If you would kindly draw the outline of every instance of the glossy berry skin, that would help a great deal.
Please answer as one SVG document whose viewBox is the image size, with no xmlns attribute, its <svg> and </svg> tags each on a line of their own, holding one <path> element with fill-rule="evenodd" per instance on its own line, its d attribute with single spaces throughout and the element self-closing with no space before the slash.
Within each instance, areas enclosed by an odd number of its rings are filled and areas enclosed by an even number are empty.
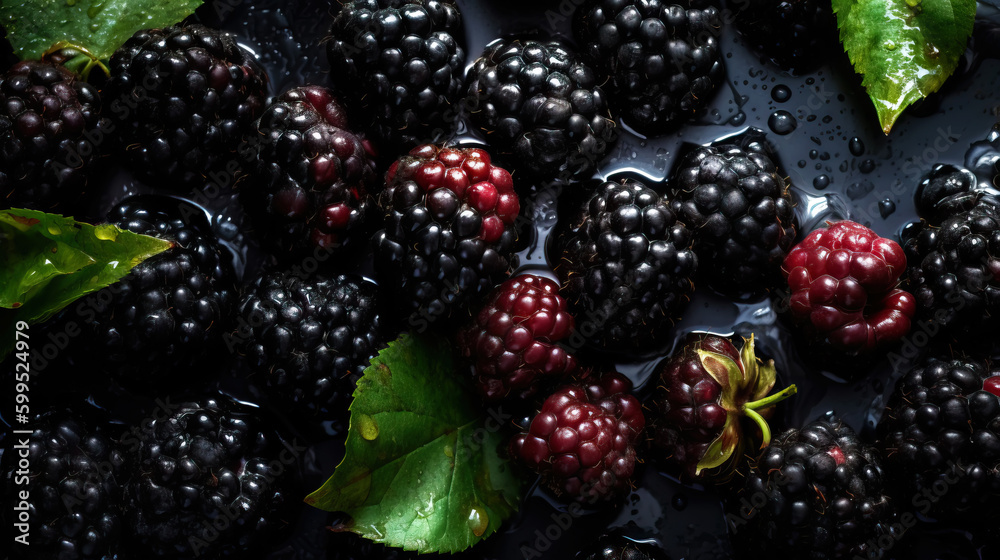
<svg viewBox="0 0 1000 560">
<path fill-rule="evenodd" d="M 812 232 L 787 255 L 782 266 L 791 293 L 790 310 L 793 321 L 807 329 L 825 344 L 849 355 L 871 353 L 877 348 L 899 340 L 908 333 L 916 310 L 916 302 L 911 294 L 896 287 L 907 263 L 902 249 L 895 241 L 880 237 L 870 229 L 851 221 L 840 221 Z"/>
<path fill-rule="evenodd" d="M 663 0 L 592 0 L 578 7 L 574 21 L 574 35 L 588 57 L 596 61 L 598 71 L 609 77 L 607 89 L 613 97 L 614 109 L 620 114 L 627 125 L 643 134 L 658 134 L 666 131 L 697 114 L 707 105 L 716 89 L 724 81 L 724 68 L 718 40 L 722 25 L 717 7 L 694 2 L 690 8 Z"/>
<path fill-rule="evenodd" d="M 794 243 L 796 235 L 796 220 L 789 188 L 771 157 L 770 150 L 762 140 L 750 140 L 742 144 L 701 147 L 688 154 L 677 170 L 671 190 L 672 198 L 671 206 L 677 216 L 695 232 L 695 250 L 701 263 L 700 274 L 711 286 L 724 293 L 732 295 L 759 292 L 778 284 L 781 263 Z"/>
<path fill-rule="evenodd" d="M 561 292 L 580 326 L 586 323 L 590 327 L 579 332 L 601 348 L 618 351 L 649 352 L 665 342 L 674 319 L 678 319 L 694 288 L 693 278 L 699 262 L 692 248 L 694 234 L 677 217 L 667 201 L 639 181 L 627 180 L 621 183 L 607 182 L 601 184 L 560 233 L 555 245 L 557 266 L 555 270 L 561 280 Z"/>
<path fill-rule="evenodd" d="M 616 135 L 608 109 L 607 96 L 598 84 L 598 75 L 561 41 L 509 40 L 500 39 L 490 44 L 469 71 L 467 101 L 471 109 L 471 117 L 501 154 L 510 156 L 513 165 L 544 178 L 568 177 L 588 175 L 611 148 Z"/>
<path fill-rule="evenodd" d="M 383 143 L 408 149 L 423 142 L 444 140 L 458 121 L 458 101 L 462 94 L 465 54 L 460 42 L 462 35 L 461 14 L 454 0 L 356 0 L 344 4 L 334 17 L 327 46 L 332 87 L 373 120 L 373 133 Z"/>
<path fill-rule="evenodd" d="M 373 150 L 369 142 L 351 131 L 348 125 L 346 111 L 333 97 L 331 91 L 318 86 L 304 86 L 287 91 L 270 104 L 256 124 L 256 173 L 240 186 L 241 199 L 254 219 L 258 236 L 271 253 L 280 259 L 300 260 L 318 251 L 336 252 L 365 238 L 365 223 L 369 193 L 377 180 Z"/>
<path fill-rule="evenodd" d="M 935 497 L 915 503 L 921 513 L 940 518 L 951 518 L 958 514 L 968 515 L 970 520 L 982 521 L 992 511 L 1000 493 L 1000 371 L 974 360 L 929 358 L 907 373 L 897 384 L 878 426 L 879 444 L 885 458 L 885 468 L 897 496 L 906 500 L 914 496 Z M 949 490 L 941 496 L 938 491 L 942 484 Z"/>
<path fill-rule="evenodd" d="M 302 279 L 285 272 L 268 272 L 258 278 L 238 306 L 236 332 L 226 339 L 247 358 L 252 372 L 250 381 L 260 383 L 275 402 L 297 415 L 344 420 L 357 381 L 370 359 L 384 343 L 377 288 L 373 283 L 344 275 L 331 278 L 318 277 Z"/>
<path fill-rule="evenodd" d="M 647 543 L 637 542 L 623 536 L 608 534 L 600 537 L 597 541 L 581 550 L 577 557 L 581 560 L 670 560 L 668 556 L 657 546 Z"/>
<path fill-rule="evenodd" d="M 910 263 L 905 286 L 914 293 L 920 316 L 941 326 L 963 343 L 988 339 L 991 344 L 1000 322 L 1000 205 L 990 197 L 974 193 L 956 195 L 946 198 L 942 205 L 953 207 L 953 211 L 936 227 L 923 223 L 906 231 L 903 242 L 907 258 Z"/>
<path fill-rule="evenodd" d="M 539 473 L 544 483 L 558 495 L 589 503 L 611 500 L 621 495 L 629 487 L 636 460 L 635 444 L 646 423 L 640 403 L 630 392 L 632 383 L 622 375 L 611 372 L 589 382 L 562 387 L 546 399 L 537 415 L 533 418 L 527 431 L 516 437 L 511 444 L 511 454 L 527 467 Z"/>
<path fill-rule="evenodd" d="M 556 344 L 569 338 L 574 326 L 574 320 L 567 310 L 566 301 L 558 294 L 558 284 L 550 279 L 533 275 L 523 275 L 509 279 L 492 291 L 472 322 L 458 333 L 458 345 L 463 356 L 472 362 L 478 390 L 486 401 L 495 402 L 508 398 L 525 401 L 535 394 L 541 385 L 561 380 L 577 372 L 579 366 L 575 357 Z"/>
<path fill-rule="evenodd" d="M 386 188 L 379 194 L 378 203 L 383 213 L 385 227 L 373 236 L 376 269 L 381 283 L 398 300 L 400 315 L 409 316 L 410 326 L 425 325 L 450 316 L 457 309 L 463 308 L 507 277 L 516 261 L 514 250 L 516 235 L 513 225 L 520 210 L 519 198 L 514 191 L 510 172 L 492 164 L 488 153 L 478 148 L 463 149 L 423 144 L 392 164 L 386 175 Z"/>
<path fill-rule="evenodd" d="M 176 190 L 193 187 L 201 187 L 207 170 L 235 159 L 237 151 L 249 136 L 254 122 L 264 109 L 268 78 L 251 54 L 240 47 L 233 36 L 225 32 L 194 24 L 138 31 L 115 52 L 109 63 L 111 76 L 105 89 L 105 102 L 114 123 L 120 149 L 131 169 L 139 178 L 153 185 Z"/>
<path fill-rule="evenodd" d="M 776 554 L 782 558 L 820 560 L 841 560 L 876 557 L 879 536 L 895 537 L 890 526 L 894 518 L 895 506 L 884 491 L 885 478 L 877 451 L 862 442 L 851 428 L 837 421 L 822 420 L 786 432 L 774 439 L 751 467 L 739 499 L 752 504 L 750 519 L 735 514 L 729 516 L 735 549 L 747 554 L 746 558 L 761 558 Z M 733 526 L 733 519 L 738 519 L 740 524 Z"/>
<path fill-rule="evenodd" d="M 750 0 L 743 5 L 735 21 L 740 31 L 756 49 L 766 55 L 777 67 L 797 73 L 804 73 L 821 64 L 830 53 L 829 45 L 837 45 L 837 25 L 829 2 L 821 0 Z"/>
<path fill-rule="evenodd" d="M 15 64 L 0 77 L 0 198 L 3 208 L 27 208 L 45 211 L 80 212 L 74 205 L 87 189 L 87 178 L 100 151 L 96 144 L 104 133 L 99 130 L 101 123 L 101 101 L 97 88 L 78 78 L 63 66 L 42 61 L 26 60 Z"/>
<path fill-rule="evenodd" d="M 131 457 L 135 471 L 126 488 L 127 516 L 131 531 L 142 550 L 156 557 L 244 558 L 257 547 L 281 537 L 278 531 L 289 523 L 284 511 L 292 466 L 278 461 L 278 453 L 283 449 L 276 434 L 264 428 L 254 409 L 227 399 L 206 398 L 200 401 L 172 404 L 169 413 L 160 412 L 149 421 L 133 427 L 129 436 L 137 442 Z M 228 525 L 215 521 L 221 518 L 229 519 Z M 283 471 L 272 467 L 273 463 L 284 467 Z"/>
<path fill-rule="evenodd" d="M 952 214 L 950 201 L 955 201 L 954 195 L 972 192 L 976 187 L 978 182 L 976 177 L 970 170 L 949 165 L 938 164 L 934 166 L 930 174 L 918 184 L 915 197 L 916 207 L 920 216 L 930 224 L 938 225 Z"/>
<path fill-rule="evenodd" d="M 71 560 L 117 559 L 123 537 L 122 496 L 121 486 L 125 479 L 125 461 L 119 443 L 99 428 L 89 426 L 80 416 L 79 411 L 48 411 L 32 420 L 30 436 L 17 436 L 17 440 L 8 444 L 2 460 L 5 502 L 12 508 L 21 501 L 19 492 L 28 491 L 28 546 L 13 543 L 11 557 L 44 560 L 56 558 Z M 13 448 L 13 442 L 28 440 L 26 474 L 16 463 L 18 450 Z M 26 477 L 24 482 L 18 481 L 18 477 Z"/>
<path fill-rule="evenodd" d="M 216 355 L 229 323 L 235 299 L 235 274 L 230 253 L 219 244 L 202 209 L 179 199 L 154 195 L 144 195 L 126 199 L 109 213 L 108 221 L 125 230 L 170 240 L 173 247 L 138 264 L 121 280 L 78 304 L 67 317 L 83 325 L 79 357 L 94 367 L 113 372 L 122 384 L 135 388 L 164 388 L 193 373 L 193 366 L 203 366 Z"/>
</svg>

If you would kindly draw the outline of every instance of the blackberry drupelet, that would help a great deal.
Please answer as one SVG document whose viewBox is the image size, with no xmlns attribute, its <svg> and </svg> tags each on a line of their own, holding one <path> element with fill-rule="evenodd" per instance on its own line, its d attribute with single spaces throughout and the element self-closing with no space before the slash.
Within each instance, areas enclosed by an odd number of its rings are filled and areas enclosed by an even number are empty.
<svg viewBox="0 0 1000 560">
<path fill-rule="evenodd" d="M 105 102 L 115 126 L 120 148 L 134 173 L 143 180 L 155 185 L 173 189 L 200 187 L 207 170 L 236 157 L 236 151 L 250 135 L 253 123 L 264 109 L 268 78 L 251 54 L 240 47 L 233 36 L 225 32 L 194 24 L 138 31 L 115 52 L 109 63 L 111 76 L 105 89 Z"/>
<path fill-rule="evenodd" d="M 283 449 L 277 435 L 265 429 L 255 409 L 226 399 L 207 398 L 200 401 L 171 405 L 165 416 L 161 411 L 131 431 L 136 444 L 131 458 L 135 471 L 126 486 L 126 516 L 137 544 L 154 556 L 173 558 L 243 558 L 258 546 L 270 542 L 288 523 L 285 513 L 290 473 L 294 466 L 279 461 L 279 452 Z"/>
<path fill-rule="evenodd" d="M 346 419 L 347 409 L 357 381 L 370 360 L 384 344 L 377 288 L 372 282 L 341 275 L 331 279 L 317 277 L 305 280 L 284 272 L 270 272 L 262 275 L 243 298 L 238 309 L 238 329 L 226 342 L 246 356 L 252 371 L 251 381 L 256 379 L 279 404 L 300 415 L 318 415 L 337 420 Z"/>
<path fill-rule="evenodd" d="M 838 44 L 837 25 L 830 3 L 823 0 L 749 0 L 740 11 L 736 21 L 738 29 L 758 51 L 766 55 L 773 63 L 782 68 L 797 73 L 807 72 L 822 63 L 834 51 L 830 47 Z"/>
<path fill-rule="evenodd" d="M 692 248 L 693 234 L 677 217 L 667 201 L 639 181 L 627 180 L 621 183 L 607 182 L 600 185 L 560 234 L 556 243 L 556 271 L 562 283 L 561 291 L 576 318 L 580 334 L 603 349 L 647 352 L 666 342 L 674 319 L 678 319 L 694 288 L 693 279 L 699 262 Z"/>
<path fill-rule="evenodd" d="M 59 559 L 104 559 L 117 558 L 123 536 L 122 525 L 122 488 L 124 469 L 124 459 L 118 443 L 99 428 L 88 427 L 79 414 L 68 411 L 49 411 L 33 420 L 28 446 L 28 469 L 22 469 L 17 463 L 17 449 L 9 447 L 3 455 L 3 475 L 5 482 L 5 502 L 12 507 L 20 502 L 18 492 L 28 490 L 29 546 L 15 544 L 8 550 L 19 557 L 42 560 Z M 19 470 L 27 470 L 28 474 L 18 474 Z"/>
<path fill-rule="evenodd" d="M 869 554 L 879 554 L 879 536 L 894 536 L 892 526 L 896 508 L 884 491 L 884 476 L 877 451 L 862 442 L 851 428 L 837 421 L 820 420 L 812 423 L 799 430 L 790 430 L 777 437 L 751 466 L 741 497 L 744 515 L 735 513 L 728 516 L 736 550 L 751 558 L 779 557 L 792 559 L 833 560 L 876 557 Z"/>
<path fill-rule="evenodd" d="M 514 252 L 516 234 L 513 224 L 521 208 L 509 172 L 492 164 L 489 154 L 478 148 L 463 149 L 425 145 L 416 148 L 392 164 L 386 175 L 386 186 L 377 200 L 383 213 L 385 226 L 373 236 L 375 265 L 382 286 L 397 298 L 399 314 L 408 318 L 411 327 L 420 327 L 452 316 L 453 312 L 467 306 L 509 275 L 517 261 Z"/>
<path fill-rule="evenodd" d="M 100 152 L 101 126 L 101 100 L 97 89 L 62 66 L 44 61 L 27 60 L 16 63 L 0 77 L 0 195 L 5 209 L 11 207 L 70 213 L 79 211 L 74 205 L 87 189 L 88 177 Z"/>
<path fill-rule="evenodd" d="M 472 362 L 477 388 L 486 401 L 497 402 L 508 398 L 514 401 L 528 401 L 544 384 L 562 380 L 577 372 L 579 367 L 575 357 L 555 343 L 568 339 L 574 327 L 574 318 L 568 313 L 566 301 L 558 294 L 558 284 L 550 279 L 533 275 L 523 275 L 509 279 L 492 291 L 486 303 L 467 326 L 459 331 L 457 338 L 460 351 L 465 358 Z"/>
<path fill-rule="evenodd" d="M 578 553 L 579 560 L 670 560 L 663 550 L 653 544 L 637 542 L 623 536 L 610 534 L 601 536 L 597 541 L 586 547 Z"/>
<path fill-rule="evenodd" d="M 213 233 L 203 210 L 186 201 L 165 196 L 145 195 L 126 199 L 109 213 L 108 221 L 123 229 L 172 241 L 173 247 L 138 264 L 124 278 L 72 307 L 74 313 L 64 317 L 82 323 L 83 333 L 80 357 L 95 367 L 114 372 L 122 384 L 144 388 L 170 386 L 192 373 L 192 366 L 207 364 L 222 346 L 222 335 L 227 329 L 235 297 L 235 276 L 230 253 L 220 246 Z"/>
<path fill-rule="evenodd" d="M 770 156 L 770 151 L 764 141 L 749 139 L 741 145 L 731 144 L 698 148 L 686 156 L 676 171 L 671 191 L 671 206 L 677 217 L 695 231 L 695 250 L 701 263 L 700 274 L 713 288 L 730 295 L 757 293 L 777 285 L 781 278 L 781 263 L 794 243 L 796 235 L 796 222 L 789 188 Z"/>
<path fill-rule="evenodd" d="M 989 196 L 978 193 L 961 193 L 945 199 L 941 204 L 953 206 L 954 212 L 942 219 L 938 228 L 925 223 L 906 231 L 903 244 L 909 265 L 905 287 L 915 295 L 919 316 L 942 326 L 963 343 L 972 343 L 993 335 L 1000 324 L 1000 206 Z"/>
<path fill-rule="evenodd" d="M 293 89 L 279 96 L 266 110 L 256 125 L 257 132 L 255 174 L 240 186 L 241 199 L 254 219 L 262 243 L 279 259 L 302 259 L 318 250 L 336 251 L 351 245 L 364 235 L 368 193 L 377 179 L 371 145 L 348 128 L 346 112 L 324 87 L 307 86 Z"/>
<path fill-rule="evenodd" d="M 332 87 L 373 119 L 373 131 L 380 141 L 407 149 L 428 141 L 439 141 L 447 138 L 457 123 L 460 112 L 457 103 L 462 94 L 465 54 L 461 46 L 461 15 L 455 0 L 354 0 L 343 5 L 335 15 L 327 44 L 327 55 L 330 63 Z"/>
<path fill-rule="evenodd" d="M 644 134 L 651 135 L 660 134 L 702 111 L 725 78 L 719 39 L 721 24 L 718 7 L 699 0 L 671 4 L 664 0 L 592 0 L 577 9 L 574 25 L 574 34 L 580 44 L 584 45 L 583 52 L 597 63 L 597 70 L 610 78 L 607 88 L 613 98 L 615 110 L 620 113 L 627 125 Z"/>
<path fill-rule="evenodd" d="M 632 383 L 620 374 L 611 371 L 596 379 L 562 387 L 547 398 L 525 432 L 514 438 L 511 443 L 511 455 L 541 475 L 543 483 L 558 495 L 589 503 L 613 500 L 629 488 L 636 461 L 635 444 L 646 425 L 641 404 L 631 393 Z"/>
<path fill-rule="evenodd" d="M 964 359 L 945 359 L 929 358 L 907 373 L 897 384 L 878 427 L 879 445 L 885 458 L 885 468 L 896 496 L 917 508 L 920 513 L 940 518 L 966 514 L 970 520 L 981 521 L 987 518 L 1000 494 L 1000 372 L 980 362 Z M 938 490 L 941 485 L 948 490 L 943 494 Z"/>
<path fill-rule="evenodd" d="M 949 165 L 937 164 L 932 170 L 917 186 L 915 199 L 918 215 L 932 225 L 938 225 L 952 213 L 952 203 L 958 198 L 953 196 L 971 192 L 977 187 L 977 177 L 969 170 Z"/>
<path fill-rule="evenodd" d="M 560 41 L 510 40 L 500 39 L 490 44 L 469 71 L 467 99 L 473 121 L 487 136 L 488 141 L 504 156 L 509 156 L 513 165 L 545 178 L 588 176 L 612 147 L 616 134 L 608 111 L 606 95 L 598 84 L 598 76 L 569 47 Z"/>
</svg>

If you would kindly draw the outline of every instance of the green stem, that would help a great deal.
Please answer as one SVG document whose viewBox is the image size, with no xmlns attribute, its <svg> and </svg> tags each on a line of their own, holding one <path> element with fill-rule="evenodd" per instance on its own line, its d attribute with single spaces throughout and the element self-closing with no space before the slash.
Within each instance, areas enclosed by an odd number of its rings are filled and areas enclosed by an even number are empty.
<svg viewBox="0 0 1000 560">
<path fill-rule="evenodd" d="M 759 427 L 762 433 L 762 448 L 770 444 L 771 437 L 771 433 L 767 422 L 759 413 L 752 409 L 744 409 L 745 415 L 755 421 Z"/>
<path fill-rule="evenodd" d="M 797 393 L 797 387 L 793 384 L 781 391 L 754 402 L 750 402 L 743 405 L 743 409 L 746 414 L 749 411 L 754 411 L 766 408 L 788 398 Z"/>
</svg>

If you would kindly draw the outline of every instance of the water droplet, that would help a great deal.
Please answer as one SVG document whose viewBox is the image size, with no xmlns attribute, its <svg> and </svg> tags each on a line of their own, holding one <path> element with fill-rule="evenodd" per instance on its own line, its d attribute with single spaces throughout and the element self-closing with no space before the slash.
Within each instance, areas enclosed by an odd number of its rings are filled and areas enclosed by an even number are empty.
<svg viewBox="0 0 1000 560">
<path fill-rule="evenodd" d="M 677 493 L 673 498 L 671 503 L 674 508 L 679 511 L 683 511 L 687 507 L 688 503 L 687 497 L 680 493 Z"/>
<path fill-rule="evenodd" d="M 807 164 L 808 163 L 804 160 L 801 160 L 797 162 L 797 164 L 799 168 L 805 168 Z"/>
<path fill-rule="evenodd" d="M 895 211 L 896 207 L 895 203 L 889 199 L 885 199 L 879 202 L 879 211 L 882 218 L 886 218 L 891 215 Z"/>
<path fill-rule="evenodd" d="M 108 224 L 104 225 L 95 226 L 95 237 L 101 240 L 110 241 L 114 241 L 118 235 L 118 229 Z"/>
<path fill-rule="evenodd" d="M 454 450 L 452 446 L 447 444 L 444 448 L 444 455 L 450 458 L 454 458 Z"/>
<path fill-rule="evenodd" d="M 489 517 L 485 510 L 478 506 L 474 506 L 471 510 L 468 517 L 468 524 L 474 535 L 480 538 L 486 531 L 489 524 Z"/>
<path fill-rule="evenodd" d="M 61 231 L 56 225 L 49 225 L 47 228 L 48 232 L 52 235 L 58 235 L 62 232 Z"/>
<path fill-rule="evenodd" d="M 817 159 L 819 156 L 819 151 L 814 149 L 809 151 L 809 158 L 813 160 Z"/>
<path fill-rule="evenodd" d="M 830 184 L 830 179 L 827 175 L 823 174 L 818 176 L 814 178 L 813 183 L 814 187 L 818 190 L 823 190 L 827 188 Z"/>
<path fill-rule="evenodd" d="M 745 122 L 746 118 L 746 114 L 742 111 L 741 111 L 732 116 L 729 121 L 731 125 L 737 126 L 741 125 Z"/>
<path fill-rule="evenodd" d="M 88 9 L 87 13 L 90 18 L 95 18 L 102 11 L 106 4 L 106 0 L 98 0 L 91 5 Z"/>
<path fill-rule="evenodd" d="M 792 94 L 790 88 L 784 85 L 777 85 L 772 91 L 771 96 L 774 101 L 779 102 L 785 102 L 790 99 Z"/>
<path fill-rule="evenodd" d="M 876 165 L 873 159 L 864 159 L 859 166 L 860 171 L 865 174 L 871 173 L 875 169 Z"/>
<path fill-rule="evenodd" d="M 66 0 L 66 5 L 72 7 L 76 5 L 77 1 L 78 0 Z"/>
<path fill-rule="evenodd" d="M 365 440 L 372 441 L 378 437 L 379 433 L 379 428 L 375 419 L 367 414 L 358 414 L 358 430 L 360 434 Z"/>
<path fill-rule="evenodd" d="M 921 0 L 906 0 L 906 4 L 910 7 L 916 7 L 920 5 L 921 4 Z"/>
<path fill-rule="evenodd" d="M 896 49 L 896 44 L 892 41 L 891 40 L 887 40 L 883 45 L 887 50 L 892 51 Z"/>
<path fill-rule="evenodd" d="M 849 140 L 849 149 L 851 153 L 855 156 L 859 156 L 863 155 L 865 148 L 864 144 L 860 138 L 855 136 Z"/>
<path fill-rule="evenodd" d="M 797 126 L 797 121 L 788 111 L 780 110 L 771 114 L 768 121 L 768 126 L 775 134 L 782 135 L 788 134 L 795 130 Z"/>
</svg>

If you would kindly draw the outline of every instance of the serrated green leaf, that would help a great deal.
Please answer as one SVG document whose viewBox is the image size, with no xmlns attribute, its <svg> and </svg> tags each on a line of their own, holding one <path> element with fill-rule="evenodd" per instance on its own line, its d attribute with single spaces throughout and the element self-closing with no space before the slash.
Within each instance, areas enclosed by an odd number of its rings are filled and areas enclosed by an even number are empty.
<svg viewBox="0 0 1000 560">
<path fill-rule="evenodd" d="M 516 509 L 521 497 L 520 479 L 498 452 L 505 443 L 499 408 L 490 419 L 471 390 L 469 377 L 457 374 L 448 342 L 440 337 L 403 335 L 377 356 L 363 374 L 354 395 L 345 458 L 325 484 L 306 498 L 306 502 L 322 510 L 347 512 L 353 520 L 347 528 L 371 540 L 418 552 L 456 552 L 467 548 L 496 531 Z"/>
<path fill-rule="evenodd" d="M 169 241 L 121 230 L 112 225 L 92 226 L 67 217 L 32 210 L 11 209 L 0 211 L 0 308 L 8 309 L 0 315 L 0 360 L 9 352 L 14 342 L 14 327 L 19 320 L 30 324 L 44 321 L 78 298 L 101 289 L 118 281 L 140 262 L 171 247 Z"/>
<path fill-rule="evenodd" d="M 144 29 L 169 26 L 182 20 L 202 4 L 202 0 L 3 0 L 0 4 L 0 22 L 5 28 L 15 53 L 22 59 L 38 58 L 58 42 L 64 41 L 86 49 L 98 59 L 105 60 L 135 32 Z"/>
<path fill-rule="evenodd" d="M 841 40 L 856 71 L 863 75 L 863 83 L 876 109 L 883 131 L 887 134 L 904 109 L 914 102 L 938 90 L 955 69 L 972 33 L 976 9 L 976 0 L 831 0 L 837 17 Z"/>
</svg>

